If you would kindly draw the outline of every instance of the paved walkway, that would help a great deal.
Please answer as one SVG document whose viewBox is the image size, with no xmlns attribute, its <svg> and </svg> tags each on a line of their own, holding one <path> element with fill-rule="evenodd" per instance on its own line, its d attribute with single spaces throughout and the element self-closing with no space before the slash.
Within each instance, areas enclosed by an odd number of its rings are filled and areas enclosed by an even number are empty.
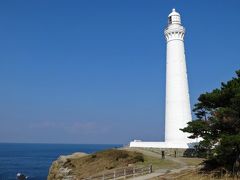
<svg viewBox="0 0 240 180">
<path fill-rule="evenodd" d="M 153 173 L 145 175 L 132 178 L 129 178 L 129 180 L 145 180 L 160 176 L 166 174 L 178 173 L 184 170 L 189 169 L 193 169 L 196 167 L 192 166 L 188 166 L 185 162 L 181 161 L 181 159 L 176 158 L 169 156 L 165 156 L 165 159 L 167 159 L 175 162 L 180 165 L 180 167 L 176 169 L 168 170 L 170 169 L 158 169 L 153 172 Z M 137 151 L 149 156 L 155 157 L 160 159 L 162 158 L 161 154 L 147 150 L 143 149 L 131 148 L 125 148 L 128 150 L 133 151 Z"/>
<path fill-rule="evenodd" d="M 130 151 L 137 151 L 142 153 L 148 156 L 156 157 L 157 158 L 161 159 L 162 157 L 163 156 L 159 153 L 143 149 L 135 148 L 123 148 Z M 174 157 L 169 156 L 165 156 L 165 159 L 173 161 L 180 165 L 180 168 L 187 166 L 187 164 L 179 159 Z"/>
<path fill-rule="evenodd" d="M 169 175 L 170 174 L 178 173 L 184 170 L 190 169 L 194 169 L 193 167 L 187 166 L 185 167 L 184 167 L 168 171 L 170 170 L 166 169 L 163 169 L 155 170 L 153 173 L 145 175 L 132 178 L 129 178 L 129 180 L 147 180 L 153 178 L 155 178 L 162 175 L 167 174 Z"/>
</svg>

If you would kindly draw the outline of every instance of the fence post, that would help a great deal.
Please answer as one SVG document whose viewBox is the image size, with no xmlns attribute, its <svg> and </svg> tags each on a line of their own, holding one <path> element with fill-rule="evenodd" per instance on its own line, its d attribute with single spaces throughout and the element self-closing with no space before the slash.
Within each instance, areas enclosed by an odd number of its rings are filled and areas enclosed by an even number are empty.
<svg viewBox="0 0 240 180">
<path fill-rule="evenodd" d="M 153 172 L 152 164 L 145 166 L 141 168 L 133 167 L 128 167 L 122 168 L 118 170 L 114 169 L 116 170 L 111 171 L 110 175 L 109 173 L 103 172 L 102 175 L 90 176 L 84 180 L 100 179 L 103 180 L 109 179 L 109 174 L 111 177 L 111 179 L 115 180 L 119 178 L 123 179 L 127 179 L 129 175 L 131 177 L 137 177 L 135 176 L 140 175 L 149 174 Z M 106 179 L 105 177 L 105 173 L 106 173 Z M 119 173 L 119 174 L 117 173 L 118 171 Z M 0 179 L 1 180 L 1 176 Z"/>
<path fill-rule="evenodd" d="M 162 155 L 162 159 L 165 159 L 165 151 L 161 151 Z"/>
<path fill-rule="evenodd" d="M 150 165 L 149 170 L 149 174 L 152 173 L 152 165 Z"/>
</svg>

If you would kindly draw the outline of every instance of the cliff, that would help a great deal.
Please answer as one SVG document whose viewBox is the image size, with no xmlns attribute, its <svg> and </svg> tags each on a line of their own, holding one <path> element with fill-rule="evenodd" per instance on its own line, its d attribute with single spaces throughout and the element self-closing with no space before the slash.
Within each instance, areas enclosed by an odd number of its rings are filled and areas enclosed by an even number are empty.
<svg viewBox="0 0 240 180">
<path fill-rule="evenodd" d="M 53 162 L 49 170 L 48 180 L 69 180 L 86 178 L 90 176 L 98 174 L 111 169 L 125 167 L 129 165 L 144 161 L 144 158 L 142 154 L 138 152 L 132 152 L 124 150 L 110 149 L 112 150 L 108 150 L 99 152 L 93 154 L 77 153 L 67 156 L 60 156 L 57 160 Z"/>
</svg>

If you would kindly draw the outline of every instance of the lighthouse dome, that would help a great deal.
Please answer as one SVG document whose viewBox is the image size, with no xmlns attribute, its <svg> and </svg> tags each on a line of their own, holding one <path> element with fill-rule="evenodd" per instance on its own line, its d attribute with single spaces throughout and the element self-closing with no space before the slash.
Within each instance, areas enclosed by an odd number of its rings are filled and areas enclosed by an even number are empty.
<svg viewBox="0 0 240 180">
<path fill-rule="evenodd" d="M 177 13 L 175 9 L 172 9 L 172 11 L 168 16 L 168 23 L 169 25 L 174 24 L 181 24 L 181 20 L 180 15 L 178 12 Z"/>
<path fill-rule="evenodd" d="M 168 17 L 173 16 L 179 16 L 181 15 L 177 12 L 176 11 L 173 7 L 172 11 L 168 16 Z"/>
</svg>

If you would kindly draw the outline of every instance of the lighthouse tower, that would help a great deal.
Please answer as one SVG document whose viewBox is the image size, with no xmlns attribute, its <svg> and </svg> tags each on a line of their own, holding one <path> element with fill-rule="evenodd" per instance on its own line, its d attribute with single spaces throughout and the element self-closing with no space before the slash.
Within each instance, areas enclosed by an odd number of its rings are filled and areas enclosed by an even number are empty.
<svg viewBox="0 0 240 180">
<path fill-rule="evenodd" d="M 186 127 L 188 122 L 192 120 L 191 114 L 189 92 L 187 74 L 186 62 L 185 58 L 184 41 L 185 30 L 181 23 L 181 19 L 180 14 L 173 9 L 168 18 L 168 25 L 164 32 L 166 40 L 167 45 L 166 60 L 166 85 L 165 124 L 165 142 L 146 142 L 139 140 L 135 140 L 130 143 L 130 147 L 163 148 L 184 148 L 182 149 L 192 148 L 197 143 L 197 139 L 195 140 L 188 139 L 189 134 L 183 133 L 180 129 Z"/>
<path fill-rule="evenodd" d="M 185 55 L 184 44 L 184 40 L 185 30 L 181 23 L 181 19 L 180 14 L 173 9 L 168 18 L 168 25 L 164 32 L 166 40 L 167 45 L 166 52 L 166 87 L 165 122 L 165 142 L 170 144 L 174 143 L 181 144 L 188 143 L 189 139 L 187 138 L 188 134 L 182 132 L 180 129 L 186 127 L 188 122 L 192 120 L 191 114 L 189 92 L 187 74 Z"/>
</svg>

